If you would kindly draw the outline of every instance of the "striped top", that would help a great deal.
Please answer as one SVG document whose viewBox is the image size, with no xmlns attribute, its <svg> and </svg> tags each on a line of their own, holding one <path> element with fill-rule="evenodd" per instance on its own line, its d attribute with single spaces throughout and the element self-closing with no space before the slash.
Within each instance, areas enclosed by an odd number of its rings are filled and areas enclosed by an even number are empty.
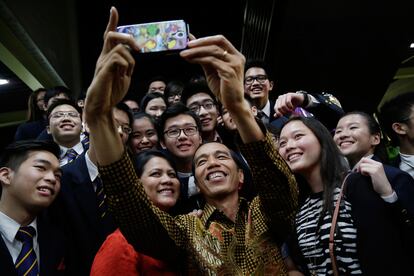
<svg viewBox="0 0 414 276">
<path fill-rule="evenodd" d="M 318 228 L 319 219 L 323 206 L 323 191 L 312 195 L 308 197 L 296 216 L 296 228 L 299 246 L 311 275 L 333 275 L 331 260 L 329 254 L 329 237 L 332 217 L 330 214 L 326 214 L 323 219 L 320 226 Z M 357 275 L 362 274 L 357 254 L 357 230 L 354 225 L 353 219 L 351 215 L 352 208 L 351 204 L 344 199 L 342 200 L 337 221 L 337 230 L 335 234 L 335 254 L 338 268 L 340 275 Z M 334 204 L 335 204 L 341 190 L 337 187 L 334 191 Z"/>
</svg>

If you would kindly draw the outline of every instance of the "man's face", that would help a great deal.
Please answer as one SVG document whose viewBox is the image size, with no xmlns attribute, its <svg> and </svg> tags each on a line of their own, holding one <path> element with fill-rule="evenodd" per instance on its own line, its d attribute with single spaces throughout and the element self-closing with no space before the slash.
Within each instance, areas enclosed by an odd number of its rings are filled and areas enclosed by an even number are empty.
<svg viewBox="0 0 414 276">
<path fill-rule="evenodd" d="M 11 199 L 15 208 L 22 208 L 26 210 L 30 213 L 39 211 L 49 206 L 56 197 L 60 189 L 60 181 L 62 173 L 60 168 L 58 159 L 51 152 L 41 150 L 29 152 L 28 157 L 20 166 L 16 171 L 6 167 L 0 168 L 0 178 L 3 185 L 3 191 L 7 197 Z"/>
<path fill-rule="evenodd" d="M 57 144 L 66 146 L 69 145 L 73 145 L 77 144 L 80 140 L 80 135 L 82 127 L 82 123 L 80 115 L 78 111 L 71 105 L 64 104 L 58 106 L 51 111 L 49 119 L 48 133 L 52 135 L 54 140 Z"/>
<path fill-rule="evenodd" d="M 252 67 L 247 70 L 245 74 L 245 83 L 244 85 L 245 89 L 245 93 L 249 94 L 252 99 L 264 99 L 267 101 L 269 96 L 269 92 L 273 89 L 273 82 L 269 81 L 269 80 L 265 71 L 263 68 L 256 67 Z"/>
<path fill-rule="evenodd" d="M 126 112 L 122 110 L 115 108 L 113 110 L 113 114 L 117 128 L 118 132 L 121 136 L 122 142 L 125 145 L 127 143 L 129 136 L 132 131 L 130 124 L 129 118 Z"/>
<path fill-rule="evenodd" d="M 151 82 L 148 89 L 148 93 L 159 92 L 163 94 L 165 89 L 166 85 L 163 81 L 154 81 L 152 82 Z"/>
<path fill-rule="evenodd" d="M 199 189 L 207 201 L 221 199 L 228 196 L 238 194 L 238 191 L 244 180 L 243 172 L 237 166 L 231 155 L 230 150 L 225 145 L 214 142 L 202 145 L 196 152 L 194 157 L 195 171 L 195 176 Z"/>
<path fill-rule="evenodd" d="M 189 160 L 191 161 L 193 157 L 196 150 L 202 142 L 202 140 L 199 131 L 196 131 L 194 135 L 186 135 L 183 130 L 180 130 L 179 137 L 169 137 L 165 132 L 161 144 L 170 151 L 173 156 L 179 159 Z M 193 117 L 189 115 L 183 114 L 178 115 L 178 116 L 167 119 L 164 126 L 164 132 L 170 130 L 186 129 L 184 128 L 198 127 Z"/>
<path fill-rule="evenodd" d="M 188 98 L 186 103 L 187 107 L 198 115 L 200 119 L 202 126 L 202 132 L 206 132 L 206 133 L 214 131 L 216 127 L 217 123 L 218 111 L 216 106 L 212 98 L 208 94 L 201 92 L 194 95 Z"/>
</svg>

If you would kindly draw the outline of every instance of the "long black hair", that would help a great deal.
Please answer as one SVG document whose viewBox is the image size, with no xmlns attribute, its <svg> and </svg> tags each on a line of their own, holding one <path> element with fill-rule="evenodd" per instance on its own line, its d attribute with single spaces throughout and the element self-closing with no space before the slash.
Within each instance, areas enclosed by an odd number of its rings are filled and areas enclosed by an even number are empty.
<svg viewBox="0 0 414 276">
<path fill-rule="evenodd" d="M 348 171 L 348 165 L 343 155 L 341 154 L 330 133 L 326 127 L 316 119 L 309 117 L 291 117 L 284 125 L 281 130 L 288 124 L 294 121 L 300 121 L 316 136 L 321 148 L 320 161 L 320 171 L 323 187 L 323 201 L 324 199 L 323 207 L 320 219 L 322 218 L 327 211 L 332 215 L 333 203 L 333 195 L 335 188 L 340 187 L 345 176 Z M 298 182 L 304 181 L 304 177 L 298 177 Z M 301 187 L 300 182 L 298 187 Z"/>
</svg>

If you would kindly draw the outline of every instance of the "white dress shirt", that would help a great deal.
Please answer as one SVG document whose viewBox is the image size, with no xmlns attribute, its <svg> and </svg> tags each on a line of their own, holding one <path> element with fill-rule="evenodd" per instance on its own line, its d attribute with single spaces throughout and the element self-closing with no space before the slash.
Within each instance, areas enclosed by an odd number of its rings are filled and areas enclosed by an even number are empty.
<svg viewBox="0 0 414 276">
<path fill-rule="evenodd" d="M 8 249 L 14 264 L 22 249 L 23 243 L 15 238 L 17 233 L 21 226 L 21 225 L 7 215 L 0 211 L 0 230 L 2 238 Z M 38 263 L 40 268 L 40 264 L 39 245 L 37 239 L 38 235 L 37 228 L 37 223 L 36 219 L 27 226 L 32 226 L 36 231 L 35 237 L 33 239 L 33 247 L 36 254 Z"/>
<path fill-rule="evenodd" d="M 60 158 L 60 165 L 61 167 L 67 164 L 68 162 L 68 158 L 66 155 L 67 151 L 70 149 L 59 145 L 60 149 L 61 149 Z M 82 154 L 84 150 L 83 146 L 81 142 L 80 142 L 73 147 L 72 147 L 78 155 Z"/>
</svg>

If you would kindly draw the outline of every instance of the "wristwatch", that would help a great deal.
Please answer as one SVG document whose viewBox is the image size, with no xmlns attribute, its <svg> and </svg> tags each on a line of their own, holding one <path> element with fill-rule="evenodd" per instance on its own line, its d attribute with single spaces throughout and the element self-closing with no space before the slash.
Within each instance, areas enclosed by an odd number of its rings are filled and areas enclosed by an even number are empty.
<svg viewBox="0 0 414 276">
<path fill-rule="evenodd" d="M 302 107 L 305 108 L 309 105 L 309 96 L 307 92 L 303 90 L 296 91 L 297 94 L 302 94 L 304 96 L 304 100 L 302 104 Z"/>
</svg>

